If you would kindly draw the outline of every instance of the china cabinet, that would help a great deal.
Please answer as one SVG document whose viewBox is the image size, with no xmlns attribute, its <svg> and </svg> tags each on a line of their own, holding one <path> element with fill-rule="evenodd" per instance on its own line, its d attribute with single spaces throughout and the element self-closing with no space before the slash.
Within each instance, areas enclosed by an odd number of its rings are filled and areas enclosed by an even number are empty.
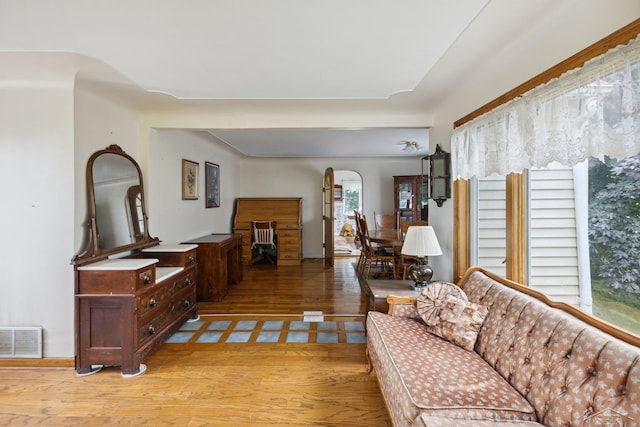
<svg viewBox="0 0 640 427">
<path fill-rule="evenodd" d="M 394 206 L 396 211 L 400 212 L 400 222 L 413 221 L 428 221 L 428 177 L 420 175 L 406 175 L 404 176 L 394 176 Z"/>
</svg>

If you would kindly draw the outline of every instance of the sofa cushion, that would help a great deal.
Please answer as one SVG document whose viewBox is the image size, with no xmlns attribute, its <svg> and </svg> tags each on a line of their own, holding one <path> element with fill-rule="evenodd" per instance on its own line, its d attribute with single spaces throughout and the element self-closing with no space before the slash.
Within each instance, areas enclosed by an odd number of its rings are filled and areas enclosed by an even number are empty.
<svg viewBox="0 0 640 427">
<path fill-rule="evenodd" d="M 430 283 L 421 293 L 417 299 L 416 304 L 417 310 L 421 317 L 429 327 L 429 331 L 467 350 L 472 351 L 480 328 L 487 314 L 486 307 L 473 303 L 468 303 L 468 298 L 462 289 L 453 283 L 439 281 Z"/>
<path fill-rule="evenodd" d="M 421 414 L 413 423 L 410 427 L 503 427 L 514 426 L 527 427 L 542 426 L 542 424 L 531 421 L 507 420 L 485 420 L 479 419 L 475 420 L 466 420 L 444 416 L 433 416 L 426 414 Z"/>
<path fill-rule="evenodd" d="M 473 351 L 474 347 L 479 331 L 488 312 L 487 307 L 455 297 L 449 294 L 443 301 L 439 302 L 440 307 L 437 319 L 429 328 L 430 332 L 451 342 L 469 351 Z"/>
<path fill-rule="evenodd" d="M 468 299 L 466 295 L 461 288 L 452 283 L 439 281 L 429 283 L 417 298 L 416 305 L 418 312 L 427 325 L 432 325 L 438 323 L 440 310 L 446 297 L 451 296 L 467 301 Z"/>
<path fill-rule="evenodd" d="M 395 426 L 410 425 L 421 412 L 450 415 L 460 418 L 535 420 L 534 408 L 476 353 L 467 351 L 428 332 L 426 324 L 411 318 L 394 317 L 378 312 L 369 312 L 367 319 L 367 346 L 369 355 L 378 377 L 381 390 Z"/>
</svg>

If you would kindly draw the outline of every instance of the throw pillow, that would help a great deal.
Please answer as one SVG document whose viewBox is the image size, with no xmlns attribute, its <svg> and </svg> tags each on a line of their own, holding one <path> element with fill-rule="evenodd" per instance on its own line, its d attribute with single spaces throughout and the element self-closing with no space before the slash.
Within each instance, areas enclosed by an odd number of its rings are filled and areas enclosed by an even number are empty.
<svg viewBox="0 0 640 427">
<path fill-rule="evenodd" d="M 479 330 L 483 323 L 488 313 L 488 308 L 484 306 L 451 295 L 447 295 L 439 309 L 439 318 L 437 322 L 429 326 L 430 332 L 447 340 L 469 351 L 473 351 Z"/>
<path fill-rule="evenodd" d="M 466 301 L 467 297 L 463 290 L 458 286 L 452 283 L 440 281 L 436 281 L 428 284 L 417 298 L 416 307 L 420 316 L 428 326 L 438 322 L 440 310 L 444 300 L 447 296 L 451 295 Z"/>
</svg>

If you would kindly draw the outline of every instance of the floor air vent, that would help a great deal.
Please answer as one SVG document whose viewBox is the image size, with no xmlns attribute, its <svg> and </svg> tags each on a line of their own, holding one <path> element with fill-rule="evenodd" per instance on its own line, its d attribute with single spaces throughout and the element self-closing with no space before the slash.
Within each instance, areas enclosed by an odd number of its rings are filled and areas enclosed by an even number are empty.
<svg viewBox="0 0 640 427">
<path fill-rule="evenodd" d="M 42 358 L 42 327 L 0 327 L 0 358 Z"/>
</svg>

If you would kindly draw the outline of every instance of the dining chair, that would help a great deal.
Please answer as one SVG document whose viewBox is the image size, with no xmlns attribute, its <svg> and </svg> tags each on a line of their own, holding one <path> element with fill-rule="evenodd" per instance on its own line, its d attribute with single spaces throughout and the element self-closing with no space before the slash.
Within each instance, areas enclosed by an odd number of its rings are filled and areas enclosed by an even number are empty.
<svg viewBox="0 0 640 427">
<path fill-rule="evenodd" d="M 428 226 L 428 221 L 418 220 L 420 221 L 405 221 L 401 223 L 401 229 L 402 233 L 406 233 L 408 228 L 411 226 Z"/>
<path fill-rule="evenodd" d="M 362 236 L 361 223 L 361 215 L 358 210 L 354 210 L 354 215 L 356 227 L 356 236 L 354 240 L 357 247 L 360 246 L 360 255 L 357 262 L 356 267 L 356 271 L 359 277 L 362 274 L 361 270 L 365 263 L 365 254 L 362 242 L 363 238 Z"/>
<path fill-rule="evenodd" d="M 364 254 L 364 262 L 358 275 L 363 275 L 366 281 L 369 277 L 372 264 L 380 268 L 379 274 L 382 275 L 391 273 L 393 279 L 397 279 L 397 274 L 396 259 L 394 255 L 386 252 L 379 252 L 375 250 L 371 242 L 367 224 L 366 217 L 360 215 L 360 225 L 362 245 L 362 251 Z"/>
<path fill-rule="evenodd" d="M 376 230 L 395 229 L 400 229 L 400 215 L 399 210 L 392 214 L 386 213 L 376 213 L 374 210 L 374 226 Z"/>
</svg>

